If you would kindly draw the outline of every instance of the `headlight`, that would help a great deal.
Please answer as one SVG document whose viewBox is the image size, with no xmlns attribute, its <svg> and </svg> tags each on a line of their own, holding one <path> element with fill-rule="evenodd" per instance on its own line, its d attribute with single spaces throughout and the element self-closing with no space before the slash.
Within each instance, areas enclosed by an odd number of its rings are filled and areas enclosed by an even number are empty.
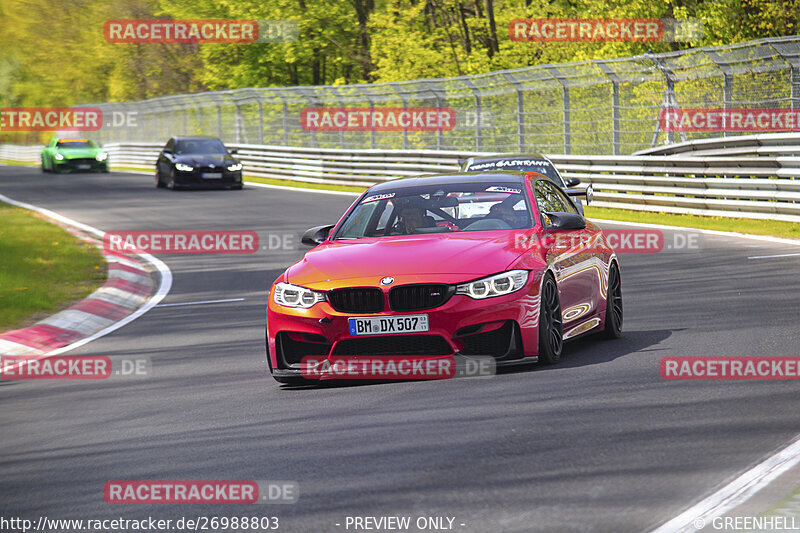
<svg viewBox="0 0 800 533">
<path fill-rule="evenodd" d="M 466 295 L 474 299 L 482 299 L 500 296 L 514 292 L 522 288 L 525 284 L 528 278 L 528 270 L 512 270 L 456 286 L 456 294 L 461 294 Z"/>
<path fill-rule="evenodd" d="M 237 171 L 242 170 L 243 166 L 241 163 L 237 163 L 227 167 L 227 170 L 230 171 Z"/>
<path fill-rule="evenodd" d="M 326 296 L 323 292 L 313 291 L 306 288 L 287 283 L 278 283 L 275 287 L 273 300 L 278 304 L 283 306 L 306 309 L 311 307 L 317 303 L 326 300 Z"/>
<path fill-rule="evenodd" d="M 59 153 L 56 153 L 55 155 L 55 159 L 60 161 L 65 159 L 63 155 Z"/>
<path fill-rule="evenodd" d="M 175 166 L 176 170 L 181 171 L 192 171 L 193 167 L 190 165 L 183 164 L 178 162 Z"/>
<path fill-rule="evenodd" d="M 108 154 L 104 152 L 101 152 L 96 155 L 96 160 L 100 162 L 107 160 Z"/>
</svg>

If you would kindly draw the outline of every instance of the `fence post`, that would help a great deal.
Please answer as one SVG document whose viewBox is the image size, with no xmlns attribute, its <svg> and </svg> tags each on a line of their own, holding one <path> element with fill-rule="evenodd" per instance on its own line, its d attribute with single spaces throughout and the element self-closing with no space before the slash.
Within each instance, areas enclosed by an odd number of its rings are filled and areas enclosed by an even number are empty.
<svg viewBox="0 0 800 533">
<path fill-rule="evenodd" d="M 517 137 L 518 151 L 522 154 L 525 150 L 525 135 L 524 112 L 524 93 L 520 84 L 509 72 L 502 72 L 503 75 L 514 88 L 517 96 Z"/>
<path fill-rule="evenodd" d="M 547 68 L 551 73 L 555 79 L 557 79 L 562 86 L 563 120 L 564 152 L 566 154 L 571 154 L 571 119 L 570 114 L 571 108 L 570 104 L 569 81 L 560 72 L 555 66 L 547 66 Z"/>
<path fill-rule="evenodd" d="M 369 103 L 370 111 L 374 110 L 374 102 L 370 94 L 365 90 L 361 84 L 353 86 L 366 97 Z M 370 146 L 373 150 L 376 146 L 375 129 L 371 127 L 370 132 Z"/>
<path fill-rule="evenodd" d="M 436 100 L 438 109 L 442 107 L 442 101 L 439 95 L 438 90 L 432 87 L 427 80 L 420 80 L 423 85 L 433 94 Z M 441 129 L 437 129 L 437 139 L 436 148 L 440 150 L 442 149 L 443 139 L 443 133 Z"/>
<path fill-rule="evenodd" d="M 327 89 L 333 94 L 336 99 L 338 103 L 340 108 L 346 107 L 342 98 L 337 89 L 333 86 L 323 86 L 322 89 Z M 345 138 L 343 130 L 339 129 L 338 134 L 339 139 L 340 149 L 345 149 Z"/>
<path fill-rule="evenodd" d="M 783 43 L 772 43 L 771 46 L 778 54 L 790 67 L 790 75 L 789 79 L 790 85 L 789 91 L 790 95 L 790 109 L 795 110 L 800 109 L 800 52 L 789 53 L 779 45 Z"/>
<path fill-rule="evenodd" d="M 407 102 L 404 93 L 398 89 L 397 83 L 390 82 L 389 84 L 397 93 L 401 100 L 403 104 L 403 108 L 407 108 Z M 403 150 L 408 149 L 408 130 L 404 128 L 403 131 Z"/>
<path fill-rule="evenodd" d="M 711 59 L 723 74 L 723 108 L 726 112 L 726 115 L 732 104 L 733 99 L 732 92 L 733 75 L 729 63 L 724 60 L 718 53 L 712 50 L 707 50 L 706 52 Z M 722 131 L 723 137 L 727 137 L 728 133 L 726 129 Z"/>
<path fill-rule="evenodd" d="M 620 155 L 620 106 L 619 79 L 618 75 L 602 60 L 596 60 L 594 61 L 612 82 L 612 137 L 613 155 Z"/>
<path fill-rule="evenodd" d="M 468 77 L 463 77 L 462 80 L 472 92 L 475 100 L 475 147 L 476 151 L 482 151 L 482 132 L 481 125 L 482 105 L 480 91 L 471 82 Z"/>
<path fill-rule="evenodd" d="M 660 110 L 666 111 L 671 108 L 678 108 L 677 99 L 675 95 L 675 76 L 671 69 L 658 57 L 651 53 L 644 54 L 664 76 L 665 80 L 665 93 Z M 656 117 L 656 124 L 651 142 L 651 146 L 655 146 L 657 142 L 658 136 L 660 129 L 659 117 Z M 674 131 L 667 131 L 667 139 L 670 144 L 674 143 Z M 686 141 L 686 133 L 681 131 L 680 133 L 683 141 Z"/>
</svg>

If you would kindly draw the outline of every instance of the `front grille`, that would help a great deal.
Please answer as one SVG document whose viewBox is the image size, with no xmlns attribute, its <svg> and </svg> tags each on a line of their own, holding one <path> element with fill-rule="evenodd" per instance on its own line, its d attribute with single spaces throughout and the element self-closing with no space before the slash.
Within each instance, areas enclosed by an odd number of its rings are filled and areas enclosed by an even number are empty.
<svg viewBox="0 0 800 533">
<path fill-rule="evenodd" d="M 389 300 L 391 309 L 395 311 L 416 311 L 434 308 L 444 304 L 450 297 L 454 291 L 454 287 L 444 284 L 415 284 L 395 287 L 389 291 Z"/>
<path fill-rule="evenodd" d="M 448 355 L 453 353 L 451 347 L 443 337 L 436 335 L 399 335 L 397 336 L 389 336 L 347 339 L 338 342 L 335 346 L 332 355 L 377 356 L 419 356 Z"/>
<path fill-rule="evenodd" d="M 379 288 L 361 287 L 355 288 L 335 289 L 328 292 L 328 301 L 334 309 L 341 312 L 354 313 L 374 313 L 384 311 L 384 298 L 383 293 Z"/>
<path fill-rule="evenodd" d="M 92 158 L 77 158 L 75 159 L 69 159 L 68 162 L 71 166 L 84 165 L 93 165 L 97 163 L 96 159 Z"/>
<path fill-rule="evenodd" d="M 206 166 L 202 166 L 200 167 L 196 167 L 195 170 L 202 173 L 224 173 L 225 171 L 225 167 L 221 166 L 210 167 Z"/>
</svg>

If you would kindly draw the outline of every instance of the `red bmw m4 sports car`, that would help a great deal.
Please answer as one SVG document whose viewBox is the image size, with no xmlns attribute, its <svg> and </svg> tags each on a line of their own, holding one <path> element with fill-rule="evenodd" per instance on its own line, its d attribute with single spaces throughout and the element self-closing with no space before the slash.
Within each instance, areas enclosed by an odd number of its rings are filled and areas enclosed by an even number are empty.
<svg viewBox="0 0 800 533">
<path fill-rule="evenodd" d="M 316 246 L 278 278 L 270 289 L 267 311 L 267 359 L 271 375 L 281 383 L 307 383 L 302 360 L 310 356 L 331 361 L 355 356 L 422 359 L 451 358 L 455 356 L 492 356 L 498 365 L 539 362 L 550 364 L 560 361 L 564 340 L 596 332 L 607 338 L 620 337 L 623 318 L 620 269 L 614 251 L 608 246 L 599 227 L 583 218 L 572 200 L 546 176 L 531 172 L 487 172 L 433 175 L 395 180 L 374 186 L 361 195 L 335 225 L 313 228 L 304 235 L 302 242 Z"/>
</svg>

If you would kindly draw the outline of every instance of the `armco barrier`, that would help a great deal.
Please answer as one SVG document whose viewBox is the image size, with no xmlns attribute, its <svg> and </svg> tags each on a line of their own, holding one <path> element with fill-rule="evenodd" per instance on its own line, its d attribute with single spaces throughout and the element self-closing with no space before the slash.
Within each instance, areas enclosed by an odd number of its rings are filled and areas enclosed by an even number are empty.
<svg viewBox="0 0 800 533">
<path fill-rule="evenodd" d="M 595 206 L 676 213 L 778 220 L 800 222 L 800 157 L 691 156 L 678 155 L 595 156 L 549 155 L 566 179 L 574 177 L 594 187 Z M 236 149 L 248 176 L 294 180 L 307 182 L 366 186 L 400 177 L 457 170 L 458 159 L 485 153 L 429 150 L 343 150 L 241 144 L 228 146 Z M 161 145 L 153 143 L 111 143 L 106 146 L 112 168 L 129 167 L 152 171 Z M 1 146 L 0 159 L 14 159 L 20 161 L 38 161 L 39 148 Z"/>
<path fill-rule="evenodd" d="M 707 139 L 700 139 L 655 147 L 637 152 L 633 155 L 675 155 L 698 156 L 800 156 L 800 133 L 775 133 L 771 134 L 744 135 Z"/>
</svg>

